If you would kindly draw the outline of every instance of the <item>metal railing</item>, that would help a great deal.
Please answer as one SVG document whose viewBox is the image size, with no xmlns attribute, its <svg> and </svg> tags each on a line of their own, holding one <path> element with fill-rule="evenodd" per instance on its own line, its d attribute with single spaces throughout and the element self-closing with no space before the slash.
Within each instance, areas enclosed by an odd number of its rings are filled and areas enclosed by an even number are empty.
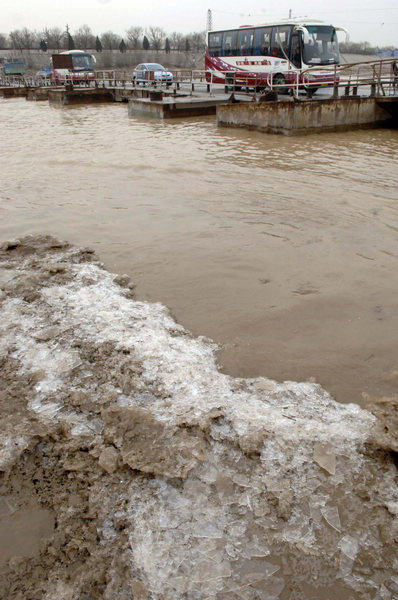
<svg viewBox="0 0 398 600">
<path fill-rule="evenodd" d="M 398 94 L 398 60 L 393 58 L 349 64 L 328 66 L 316 66 L 300 71 L 291 70 L 287 73 L 276 71 L 266 74 L 246 73 L 235 71 L 214 71 L 179 69 L 173 71 L 173 83 L 170 87 L 170 82 L 147 80 L 139 82 L 141 86 L 168 87 L 176 93 L 182 88 L 192 94 L 197 89 L 204 89 L 211 96 L 215 90 L 223 89 L 227 94 L 229 91 L 252 95 L 263 89 L 297 96 L 303 92 L 310 96 L 319 88 L 332 88 L 334 97 L 363 94 L 370 96 L 394 96 Z M 131 72 L 112 70 L 96 71 L 94 80 L 86 79 L 79 81 L 67 77 L 62 82 L 34 76 L 0 76 L 0 87 L 56 87 L 63 86 L 84 87 L 135 88 L 137 84 L 133 83 Z"/>
<path fill-rule="evenodd" d="M 247 89 L 245 91 L 266 89 L 298 96 L 300 92 L 304 92 L 311 97 L 319 88 L 333 88 L 333 96 L 345 95 L 358 95 L 361 90 L 366 96 L 393 96 L 398 94 L 398 59 L 378 59 L 380 60 L 351 64 L 327 66 L 318 66 L 310 67 L 305 70 L 285 73 L 278 71 L 270 72 L 266 76 L 253 73 L 242 74 L 242 72 L 211 72 L 215 80 L 224 79 L 225 89 L 238 90 Z"/>
</svg>

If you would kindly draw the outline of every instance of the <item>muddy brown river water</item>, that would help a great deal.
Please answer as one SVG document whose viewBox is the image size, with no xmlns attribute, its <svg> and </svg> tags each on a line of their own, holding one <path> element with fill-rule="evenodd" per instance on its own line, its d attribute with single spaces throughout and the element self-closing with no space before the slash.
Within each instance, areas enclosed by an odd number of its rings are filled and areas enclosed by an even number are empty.
<svg viewBox="0 0 398 600">
<path fill-rule="evenodd" d="M 214 117 L 167 122 L 128 117 L 126 105 L 106 105 L 55 109 L 44 103 L 0 99 L 1 128 L 0 235 L 1 241 L 31 233 L 50 233 L 81 246 L 92 246 L 110 271 L 131 275 L 138 298 L 166 304 L 177 320 L 194 334 L 208 336 L 220 345 L 219 362 L 226 374 L 247 377 L 262 375 L 275 379 L 301 381 L 314 378 L 339 401 L 362 403 L 362 393 L 377 397 L 395 394 L 398 380 L 397 340 L 398 324 L 398 131 L 372 130 L 294 138 L 217 128 Z"/>
</svg>

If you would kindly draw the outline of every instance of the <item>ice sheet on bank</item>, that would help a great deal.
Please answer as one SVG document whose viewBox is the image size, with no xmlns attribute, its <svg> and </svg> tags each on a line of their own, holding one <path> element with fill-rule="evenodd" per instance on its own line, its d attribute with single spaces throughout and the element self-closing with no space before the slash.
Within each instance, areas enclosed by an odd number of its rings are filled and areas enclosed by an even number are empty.
<svg viewBox="0 0 398 600">
<path fill-rule="evenodd" d="M 127 532 L 131 577 L 146 598 L 261 598 L 279 598 L 293 571 L 296 589 L 309 578 L 314 584 L 323 578 L 325 586 L 344 585 L 354 599 L 381 585 L 363 565 L 376 562 L 387 590 L 392 581 L 396 514 L 385 509 L 382 517 L 376 507 L 394 506 L 398 500 L 393 462 L 366 453 L 366 445 L 375 417 L 355 405 L 339 405 L 316 384 L 233 379 L 217 371 L 213 343 L 203 338 L 195 339 L 171 318 L 165 306 L 134 301 L 129 289 L 114 282 L 115 276 L 102 269 L 92 254 L 46 240 L 26 240 L 20 247 L 32 246 L 35 251 L 18 254 L 18 249 L 3 251 L 0 267 L 12 269 L 12 277 L 4 277 L 2 284 L 0 356 L 16 365 L 18 376 L 32 381 L 26 399 L 27 410 L 48 427 L 61 425 L 68 434 L 68 473 L 77 472 L 86 456 L 72 457 L 84 443 L 98 460 L 102 489 L 95 476 L 90 499 L 96 506 L 101 543 L 109 545 L 109 552 L 123 552 L 118 545 L 121 537 L 111 516 L 115 514 L 115 474 L 122 469 L 117 504 Z M 15 431 L 3 431 L 4 466 L 11 461 L 9 450 Z M 378 518 L 387 527 L 382 535 Z M 111 461 L 104 461 L 107 448 Z M 55 574 L 62 579 L 62 569 Z"/>
</svg>

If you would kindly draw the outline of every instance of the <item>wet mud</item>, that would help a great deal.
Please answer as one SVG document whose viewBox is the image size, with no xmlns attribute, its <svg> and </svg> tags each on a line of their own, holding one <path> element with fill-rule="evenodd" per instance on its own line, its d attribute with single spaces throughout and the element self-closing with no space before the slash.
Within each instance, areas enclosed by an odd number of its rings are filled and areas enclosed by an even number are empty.
<svg viewBox="0 0 398 600">
<path fill-rule="evenodd" d="M 367 399 L 369 411 L 354 404 L 339 405 L 316 383 L 276 382 L 265 378 L 235 379 L 218 371 L 214 344 L 206 338 L 194 338 L 172 319 L 165 306 L 136 301 L 129 277 L 107 273 L 91 249 L 79 249 L 49 236 L 30 236 L 0 245 L 0 531 L 2 546 L 0 553 L 0 598 L 15 600 L 167 600 L 386 599 L 398 598 L 397 398 Z"/>
</svg>

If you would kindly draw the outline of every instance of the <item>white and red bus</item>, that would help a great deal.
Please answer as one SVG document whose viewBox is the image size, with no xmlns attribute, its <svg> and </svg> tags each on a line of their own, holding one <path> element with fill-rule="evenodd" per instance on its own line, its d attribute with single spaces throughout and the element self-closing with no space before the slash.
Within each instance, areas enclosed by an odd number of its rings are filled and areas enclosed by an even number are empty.
<svg viewBox="0 0 398 600">
<path fill-rule="evenodd" d="M 274 85 L 281 90 L 284 85 L 290 86 L 298 84 L 313 92 L 321 86 L 333 85 L 335 77 L 332 66 L 339 64 L 339 54 L 337 30 L 346 30 L 315 20 L 302 21 L 287 20 L 254 26 L 242 26 L 238 28 L 219 31 L 211 31 L 207 32 L 205 59 L 206 79 L 215 83 L 233 84 L 237 86 L 264 87 Z"/>
<path fill-rule="evenodd" d="M 57 83 L 64 83 L 68 81 L 74 82 L 95 80 L 94 66 L 95 58 L 90 53 L 80 50 L 71 50 L 69 51 L 65 51 L 58 54 L 53 54 L 51 61 L 52 62 L 50 78 Z"/>
</svg>

